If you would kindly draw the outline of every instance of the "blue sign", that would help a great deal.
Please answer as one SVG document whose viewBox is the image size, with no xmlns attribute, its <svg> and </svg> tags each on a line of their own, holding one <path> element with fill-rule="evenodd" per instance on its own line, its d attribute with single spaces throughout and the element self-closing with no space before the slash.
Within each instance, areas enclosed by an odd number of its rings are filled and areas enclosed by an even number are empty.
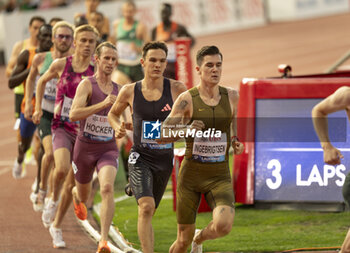
<svg viewBox="0 0 350 253">
<path fill-rule="evenodd" d="M 342 111 L 328 116 L 330 138 L 334 146 L 340 150 L 344 156 L 342 164 L 335 166 L 328 165 L 323 162 L 323 152 L 312 124 L 311 109 L 322 99 L 257 99 L 256 103 L 255 164 L 255 201 L 287 202 L 343 202 L 342 189 L 346 175 L 350 170 L 350 140 L 348 144 L 350 130 L 346 113 Z"/>
</svg>

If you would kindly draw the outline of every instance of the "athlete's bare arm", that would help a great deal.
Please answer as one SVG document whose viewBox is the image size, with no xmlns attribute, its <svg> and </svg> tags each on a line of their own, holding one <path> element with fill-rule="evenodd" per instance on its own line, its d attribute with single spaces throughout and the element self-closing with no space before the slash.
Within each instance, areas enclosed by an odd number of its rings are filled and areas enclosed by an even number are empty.
<svg viewBox="0 0 350 253">
<path fill-rule="evenodd" d="M 34 56 L 30 71 L 26 81 L 26 85 L 25 90 L 26 88 L 25 97 L 25 109 L 24 116 L 27 120 L 31 120 L 33 110 L 32 103 L 31 103 L 34 91 L 35 84 L 36 78 L 39 74 L 39 67 L 43 62 L 45 58 L 46 53 L 39 53 Z"/>
<path fill-rule="evenodd" d="M 21 52 L 17 59 L 17 62 L 15 67 L 8 81 L 8 85 L 10 89 L 12 89 L 19 85 L 26 79 L 28 75 L 30 70 L 29 68 L 27 69 L 28 62 L 29 58 L 29 51 L 27 50 L 25 50 Z"/>
<path fill-rule="evenodd" d="M 92 94 L 92 85 L 89 79 L 85 79 L 80 82 L 77 88 L 77 90 L 73 100 L 72 105 L 70 112 L 69 117 L 71 121 L 79 121 L 85 119 L 91 115 L 100 111 L 105 108 L 113 105 L 116 100 L 116 96 L 110 93 L 104 100 L 99 103 L 90 106 L 86 106 Z"/>
<path fill-rule="evenodd" d="M 64 69 L 66 62 L 66 58 L 61 58 L 53 61 L 49 68 L 45 73 L 45 74 L 40 77 L 37 83 L 36 94 L 36 96 L 35 111 L 33 115 L 33 119 L 32 119 L 35 124 L 39 124 L 42 114 L 42 110 L 41 106 L 44 93 L 45 89 L 46 83 L 54 78 L 59 78 L 61 75 Z"/>
<path fill-rule="evenodd" d="M 117 20 L 113 22 L 112 30 L 110 38 L 111 43 L 115 44 L 117 41 L 117 39 L 116 39 L 118 35 L 117 32 L 118 28 L 117 30 L 120 20 Z"/>
<path fill-rule="evenodd" d="M 10 77 L 14 68 L 16 64 L 17 60 L 18 57 L 21 52 L 23 45 L 23 41 L 20 41 L 16 42 L 11 53 L 11 55 L 8 62 L 6 69 L 6 76 L 9 77 Z"/>
<path fill-rule="evenodd" d="M 243 143 L 240 142 L 237 136 L 237 109 L 239 97 L 239 95 L 237 91 L 231 88 L 226 88 L 228 92 L 228 96 L 229 98 L 232 115 L 232 119 L 231 128 L 232 138 L 231 143 L 235 154 L 237 155 L 242 153 L 244 149 L 244 147 Z"/>
<path fill-rule="evenodd" d="M 180 94 L 174 103 L 173 107 L 170 113 L 162 125 L 162 131 L 168 131 L 177 132 L 181 131 L 185 132 L 187 129 L 186 125 L 189 123 L 193 113 L 192 97 L 188 90 Z M 180 138 L 178 134 L 175 135 L 178 137 L 171 136 L 168 134 L 166 138 L 164 136 L 156 142 L 163 143 L 174 142 Z M 203 122 L 198 120 L 194 120 L 188 128 L 193 129 L 199 130 L 203 129 L 205 126 Z"/>
<path fill-rule="evenodd" d="M 344 157 L 339 150 L 334 147 L 331 143 L 329 139 L 328 130 L 328 122 L 327 118 L 328 114 L 338 111 L 342 110 L 346 110 L 349 118 L 350 98 L 350 87 L 342 87 L 337 89 L 333 94 L 326 98 L 318 104 L 313 108 L 312 113 L 313 124 L 316 132 L 321 143 L 321 145 L 324 151 L 324 161 L 329 164 L 335 165 L 336 164 L 340 164 L 340 159 Z"/>
<path fill-rule="evenodd" d="M 132 107 L 134 96 L 134 91 L 135 83 L 131 83 L 133 84 L 127 84 L 123 86 L 118 95 L 116 100 L 111 109 L 108 115 L 108 120 L 110 124 L 115 131 L 115 137 L 117 138 L 121 138 L 125 136 L 126 135 L 126 131 L 129 127 L 123 122 L 121 120 L 122 115 L 125 110 L 128 106 L 130 106 L 132 112 Z"/>
</svg>

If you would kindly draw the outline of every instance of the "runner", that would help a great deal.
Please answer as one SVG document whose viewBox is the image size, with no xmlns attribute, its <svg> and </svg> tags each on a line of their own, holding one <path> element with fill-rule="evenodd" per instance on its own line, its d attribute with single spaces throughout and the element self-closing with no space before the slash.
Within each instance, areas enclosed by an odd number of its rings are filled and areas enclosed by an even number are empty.
<svg viewBox="0 0 350 253">
<path fill-rule="evenodd" d="M 33 115 L 33 121 L 38 124 L 43 114 L 41 106 L 46 83 L 54 78 L 59 78 L 56 90 L 56 97 L 54 115 L 52 122 L 53 145 L 55 166 L 54 175 L 53 194 L 44 209 L 42 216 L 43 223 L 46 227 L 50 226 L 50 233 L 53 239 L 53 247 L 66 247 L 62 237 L 61 223 L 72 199 L 71 191 L 74 185 L 74 176 L 71 167 L 72 153 L 79 126 L 78 122 L 71 122 L 69 119 L 69 111 L 79 82 L 85 77 L 93 75 L 94 68 L 91 62 L 91 57 L 94 51 L 99 34 L 95 28 L 89 25 L 84 25 L 79 27 L 75 30 L 74 37 L 75 53 L 71 56 L 56 60 L 39 80 L 37 86 L 36 94 L 37 98 L 35 106 L 35 112 Z M 58 204 L 59 195 L 63 182 L 65 182 L 61 196 L 61 201 L 56 216 L 55 215 Z M 55 216 L 54 222 L 52 222 Z"/>
<path fill-rule="evenodd" d="M 162 22 L 156 27 L 152 29 L 152 37 L 151 35 L 152 40 L 165 41 L 167 44 L 169 51 L 167 59 L 168 61 L 167 67 L 164 73 L 164 76 L 169 78 L 176 79 L 176 69 L 175 65 L 176 61 L 176 48 L 174 40 L 179 37 L 189 37 L 192 41 L 191 47 L 195 44 L 195 39 L 187 30 L 183 25 L 171 21 L 172 9 L 172 5 L 167 3 L 163 3 L 161 7 L 161 18 Z"/>
<path fill-rule="evenodd" d="M 149 42 L 143 48 L 141 63 L 144 69 L 145 78 L 138 82 L 124 85 L 119 94 L 116 101 L 111 110 L 108 117 L 111 124 L 116 133 L 116 138 L 120 138 L 126 135 L 126 129 L 132 129 L 128 122 L 121 122 L 120 118 L 124 110 L 130 106 L 133 115 L 133 130 L 134 144 L 129 157 L 129 172 L 131 187 L 138 204 L 138 234 L 143 253 L 153 252 L 154 248 L 154 237 L 152 225 L 152 218 L 158 206 L 163 195 L 170 175 L 173 167 L 173 146 L 168 144 L 164 145 L 158 144 L 152 139 L 145 139 L 143 131 L 147 130 L 149 134 L 159 128 L 160 122 L 164 120 L 169 113 L 174 101 L 180 93 L 186 90 L 185 86 L 181 83 L 174 80 L 170 80 L 163 77 L 163 73 L 166 66 L 167 46 L 161 42 Z"/>
<path fill-rule="evenodd" d="M 51 39 L 52 33 L 52 29 L 50 25 L 42 25 L 39 30 L 38 37 L 39 45 L 37 49 L 33 48 L 24 50 L 18 57 L 17 63 L 15 67 L 9 80 L 9 87 L 14 88 L 23 83 L 24 88 L 26 84 L 25 80 L 29 73 L 32 63 L 33 58 L 36 53 L 42 52 L 50 50 L 52 44 Z M 31 144 L 34 132 L 36 129 L 36 125 L 31 121 L 26 120 L 24 117 L 24 107 L 25 103 L 23 99 L 21 106 L 20 123 L 20 138 L 21 140 L 18 144 L 18 155 L 16 159 L 12 170 L 12 174 L 15 179 L 21 178 L 23 166 L 22 165 L 26 151 L 28 150 Z M 38 167 L 40 167 L 40 163 L 38 158 Z M 34 98 L 29 102 L 34 103 Z"/>
<path fill-rule="evenodd" d="M 86 203 L 90 195 L 92 179 L 95 168 L 97 172 L 100 185 L 100 191 L 102 200 L 101 205 L 101 237 L 97 252 L 111 252 L 107 244 L 109 228 L 112 222 L 115 207 L 114 200 L 114 181 L 117 173 L 118 161 L 118 151 L 114 136 L 114 132 L 107 119 L 107 115 L 111 107 L 115 101 L 118 93 L 118 88 L 117 84 L 111 81 L 111 75 L 117 63 L 117 51 L 114 45 L 109 42 L 104 42 L 97 47 L 95 55 L 95 61 L 97 69 L 95 75 L 83 80 L 79 85 L 73 101 L 70 116 L 71 121 L 76 121 L 80 120 L 80 131 L 77 138 L 73 154 L 73 167 L 76 185 L 73 189 L 73 200 L 76 216 L 83 221 L 87 218 L 87 212 Z"/>
<path fill-rule="evenodd" d="M 338 111 L 345 110 L 348 116 L 349 121 L 350 117 L 349 111 L 350 107 L 350 87 L 341 87 L 328 97 L 323 100 L 315 106 L 312 111 L 312 115 L 314 127 L 321 144 L 324 153 L 324 162 L 328 164 L 334 165 L 338 165 L 344 157 L 338 149 L 333 146 L 329 138 L 328 129 L 327 115 Z M 344 200 L 346 205 L 349 210 L 350 206 L 350 173 L 348 173 L 345 179 L 342 190 Z M 349 229 L 341 248 L 341 253 L 350 253 L 350 229 Z"/>
<path fill-rule="evenodd" d="M 122 6 L 122 12 L 123 18 L 118 20 L 113 24 L 112 37 L 115 40 L 118 51 L 118 65 L 112 76 L 112 80 L 119 84 L 123 85 L 141 80 L 144 76 L 140 60 L 142 56 L 142 46 L 149 41 L 149 35 L 145 25 L 142 22 L 135 20 L 135 16 L 137 9 L 135 3 L 130 0 L 126 0 Z M 117 143 L 120 151 L 120 155 L 127 181 L 129 177 L 128 172 L 128 158 L 132 144 L 132 136 L 126 135 L 125 138 L 120 139 Z M 125 112 L 126 121 L 131 121 L 131 112 L 127 109 Z M 129 183 L 126 187 L 126 191 L 129 195 L 130 193 Z"/>
<path fill-rule="evenodd" d="M 226 235 L 231 231 L 234 218 L 234 196 L 229 167 L 229 147 L 231 143 L 235 154 L 242 154 L 244 147 L 236 136 L 236 112 L 239 95 L 237 91 L 230 88 L 225 88 L 219 85 L 222 69 L 222 55 L 216 46 L 205 46 L 197 52 L 197 72 L 200 78 L 199 85 L 185 92 L 175 101 L 173 109 L 163 125 L 163 137 L 166 141 L 165 134 L 171 138 L 175 137 L 174 130 L 179 135 L 185 136 L 186 142 L 186 151 L 177 180 L 177 199 L 176 208 L 178 226 L 177 239 L 170 248 L 169 252 L 186 252 L 193 238 L 192 252 L 202 252 L 202 243 L 207 240 L 215 239 Z M 197 230 L 194 238 L 196 214 L 200 202 L 201 194 L 204 194 L 208 203 L 213 210 L 213 219 L 203 230 Z M 215 136 L 204 137 L 203 131 L 210 131 Z M 190 124 L 189 129 L 178 124 Z M 187 135 L 191 131 L 195 136 Z M 231 130 L 234 135 L 231 139 Z"/>
<path fill-rule="evenodd" d="M 25 110 L 24 115 L 27 120 L 31 120 L 33 108 L 31 103 L 34 92 L 36 77 L 40 74 L 41 77 L 47 70 L 53 61 L 56 59 L 68 56 L 70 52 L 69 52 L 73 39 L 74 27 L 65 21 L 59 21 L 53 28 L 53 34 L 52 38 L 53 46 L 53 51 L 42 53 L 35 55 L 31 69 L 27 80 L 25 102 Z M 40 188 L 34 204 L 34 211 L 42 211 L 47 189 L 47 181 L 49 173 L 54 164 L 53 157 L 51 127 L 51 123 L 54 111 L 54 103 L 56 95 L 56 90 L 57 80 L 55 77 L 46 84 L 42 105 L 43 115 L 38 126 L 39 135 L 44 149 L 44 155 L 42 159 L 40 179 Z"/>
<path fill-rule="evenodd" d="M 32 48 L 37 48 L 38 42 L 37 36 L 39 32 L 39 28 L 45 23 L 45 19 L 40 16 L 34 16 L 30 19 L 29 26 L 29 31 L 30 37 L 22 41 L 16 42 L 12 50 L 6 69 L 6 73 L 7 77 L 10 77 L 15 66 L 17 62 L 17 59 L 20 53 L 24 50 Z M 15 118 L 19 118 L 21 111 L 21 105 L 24 95 L 24 88 L 22 84 L 14 88 L 15 98 Z"/>
</svg>

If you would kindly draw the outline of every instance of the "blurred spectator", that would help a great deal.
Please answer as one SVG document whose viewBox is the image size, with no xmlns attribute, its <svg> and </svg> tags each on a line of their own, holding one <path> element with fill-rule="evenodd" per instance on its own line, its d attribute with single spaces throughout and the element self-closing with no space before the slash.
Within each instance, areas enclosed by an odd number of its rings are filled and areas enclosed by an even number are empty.
<svg viewBox="0 0 350 253">
<path fill-rule="evenodd" d="M 162 22 L 152 30 L 152 40 L 163 41 L 167 43 L 168 49 L 168 58 L 167 56 L 168 63 L 165 71 L 163 76 L 170 78 L 175 79 L 176 75 L 175 73 L 176 51 L 174 40 L 179 37 L 189 37 L 192 41 L 191 47 L 195 44 L 195 40 L 192 36 L 183 25 L 171 21 L 172 10 L 172 6 L 167 3 L 163 3 L 161 7 L 161 18 Z"/>
<path fill-rule="evenodd" d="M 75 17 L 74 20 L 74 26 L 77 27 L 78 27 L 82 25 L 88 24 L 88 22 L 87 18 L 83 15 L 79 15 Z"/>
<path fill-rule="evenodd" d="M 63 19 L 59 17 L 54 17 L 50 19 L 49 23 L 53 28 L 54 26 L 57 22 L 63 21 Z"/>
<path fill-rule="evenodd" d="M 88 21 L 90 18 L 91 13 L 96 12 L 98 7 L 100 3 L 100 0 L 85 0 L 86 13 L 78 13 L 75 15 L 75 19 L 78 16 L 85 16 L 85 17 Z M 106 34 L 107 38 L 109 35 L 109 27 L 110 27 L 109 23 L 109 19 L 105 16 L 104 16 L 102 32 L 100 33 L 105 34 Z"/>
<path fill-rule="evenodd" d="M 104 33 L 103 34 L 104 19 L 104 15 L 100 12 L 96 11 L 91 13 L 89 18 L 88 22 L 90 25 L 95 27 L 98 31 L 100 35 L 100 37 L 98 40 L 98 44 L 104 42 L 108 40 L 108 34 Z"/>
</svg>

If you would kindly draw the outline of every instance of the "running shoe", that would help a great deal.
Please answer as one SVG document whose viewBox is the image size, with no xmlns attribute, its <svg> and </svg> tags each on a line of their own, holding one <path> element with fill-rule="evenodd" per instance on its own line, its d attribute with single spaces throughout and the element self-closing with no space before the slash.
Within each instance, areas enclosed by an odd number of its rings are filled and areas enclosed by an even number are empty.
<svg viewBox="0 0 350 253">
<path fill-rule="evenodd" d="M 35 212 L 39 212 L 43 211 L 44 207 L 44 204 L 46 195 L 46 191 L 41 189 L 39 189 L 39 191 L 37 195 L 36 200 L 33 204 L 33 207 Z"/>
<path fill-rule="evenodd" d="M 202 253 L 203 251 L 203 249 L 202 244 L 197 244 L 193 239 L 192 244 L 191 253 Z M 196 238 L 196 237 L 201 231 L 200 229 L 196 229 L 195 232 L 194 238 Z"/>
<path fill-rule="evenodd" d="M 53 240 L 53 247 L 56 248 L 65 248 L 66 246 L 65 242 L 64 242 L 62 234 L 62 230 L 60 228 L 56 228 L 52 226 L 54 225 L 50 225 L 49 232 Z"/>
<path fill-rule="evenodd" d="M 31 187 L 32 191 L 34 192 L 37 188 L 37 177 L 36 177 Z"/>
<path fill-rule="evenodd" d="M 30 199 L 33 204 L 34 204 L 37 198 L 37 192 L 36 194 L 33 190 L 30 195 Z"/>
<path fill-rule="evenodd" d="M 73 196 L 74 211 L 76 216 L 81 220 L 86 220 L 88 215 L 86 205 L 82 202 L 81 201 L 78 205 L 75 201 Z"/>
<path fill-rule="evenodd" d="M 49 199 L 47 204 L 44 209 L 42 215 L 42 221 L 45 228 L 47 228 L 50 226 L 54 219 L 56 212 L 58 204 L 58 200 L 57 202 L 55 202 L 51 199 Z"/>
<path fill-rule="evenodd" d="M 108 245 L 107 241 L 100 241 L 98 247 L 97 252 L 95 253 L 110 253 L 111 251 Z"/>
<path fill-rule="evenodd" d="M 12 174 L 15 179 L 20 179 L 22 174 L 22 164 L 19 164 L 17 160 L 17 159 L 16 157 L 13 168 L 12 169 Z"/>
</svg>

